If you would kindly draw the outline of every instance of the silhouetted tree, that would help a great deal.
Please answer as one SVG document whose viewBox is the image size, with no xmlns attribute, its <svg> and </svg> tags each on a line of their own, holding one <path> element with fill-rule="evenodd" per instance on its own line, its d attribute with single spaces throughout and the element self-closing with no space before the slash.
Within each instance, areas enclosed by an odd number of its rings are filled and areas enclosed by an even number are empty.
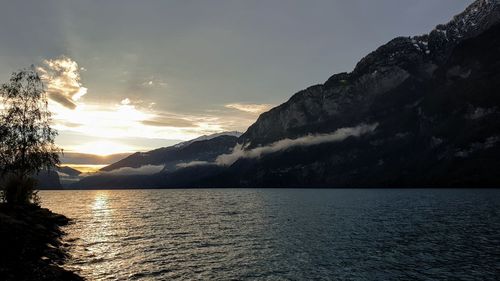
<svg viewBox="0 0 500 281">
<path fill-rule="evenodd" d="M 1 171 L 0 176 L 3 180 L 3 200 L 15 204 L 25 204 L 38 200 L 35 189 L 36 181 L 31 177 L 44 169 L 49 170 L 59 163 L 59 154 L 60 150 L 54 143 L 57 132 L 50 127 L 51 119 L 51 113 L 48 109 L 48 101 L 44 86 L 37 72 L 32 67 L 12 74 L 9 82 L 4 84 L 0 88 L 0 167 Z"/>
</svg>

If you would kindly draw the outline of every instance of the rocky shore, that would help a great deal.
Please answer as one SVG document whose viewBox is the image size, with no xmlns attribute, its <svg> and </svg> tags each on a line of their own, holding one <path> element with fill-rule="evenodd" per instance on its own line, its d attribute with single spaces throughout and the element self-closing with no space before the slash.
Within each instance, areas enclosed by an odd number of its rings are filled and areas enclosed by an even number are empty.
<svg viewBox="0 0 500 281">
<path fill-rule="evenodd" d="M 12 206 L 0 203 L 0 280 L 8 281 L 13 280 L 17 281 L 30 280 L 85 280 L 73 272 L 65 270 L 61 266 L 68 256 L 66 251 L 67 247 L 61 240 L 63 233 L 60 227 L 70 223 L 69 219 L 62 215 L 56 214 L 47 209 L 42 208 L 35 206 Z"/>
</svg>

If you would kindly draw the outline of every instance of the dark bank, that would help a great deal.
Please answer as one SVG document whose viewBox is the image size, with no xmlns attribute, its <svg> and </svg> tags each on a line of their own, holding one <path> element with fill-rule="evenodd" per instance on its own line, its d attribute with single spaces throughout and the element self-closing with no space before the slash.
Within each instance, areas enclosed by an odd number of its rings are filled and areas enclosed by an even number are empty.
<svg viewBox="0 0 500 281">
<path fill-rule="evenodd" d="M 51 281 L 56 280 L 78 281 L 83 279 L 74 273 L 63 269 L 62 265 L 68 257 L 67 248 L 69 245 L 63 242 L 63 234 L 61 227 L 71 223 L 69 219 L 62 215 L 53 213 L 47 209 L 33 205 L 19 206 L 0 203 L 0 280 L 8 281 L 41 280 Z"/>
</svg>

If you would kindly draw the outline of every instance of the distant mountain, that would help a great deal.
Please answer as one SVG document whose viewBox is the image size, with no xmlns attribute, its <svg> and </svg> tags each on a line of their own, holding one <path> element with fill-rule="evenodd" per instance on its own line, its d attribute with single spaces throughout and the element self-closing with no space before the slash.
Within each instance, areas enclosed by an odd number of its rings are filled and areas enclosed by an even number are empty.
<svg viewBox="0 0 500 281">
<path fill-rule="evenodd" d="M 50 189 L 50 190 L 54 189 L 58 190 L 63 188 L 68 182 L 74 182 L 78 180 L 78 176 L 82 173 L 79 171 L 68 167 L 63 166 L 50 170 L 51 171 L 43 170 L 34 176 L 34 177 L 37 182 L 37 189 L 44 190 Z"/>
<path fill-rule="evenodd" d="M 102 168 L 101 171 L 110 171 L 126 167 L 137 168 L 147 165 L 163 165 L 166 170 L 175 170 L 178 164 L 187 163 L 195 161 L 203 161 L 207 162 L 212 161 L 219 155 L 228 152 L 237 143 L 237 136 L 242 134 L 235 132 L 231 132 L 214 135 L 201 137 L 193 140 L 169 147 L 161 148 L 146 152 L 137 152 L 117 162 Z"/>
<path fill-rule="evenodd" d="M 40 190 L 49 189 L 60 189 L 62 188 L 59 177 L 57 172 L 53 170 L 47 171 L 48 170 L 45 170 L 41 171 L 36 175 L 34 177 L 37 182 L 37 189 L 42 189 Z"/>
<path fill-rule="evenodd" d="M 76 182 L 81 179 L 82 172 L 76 169 L 72 168 L 68 166 L 61 166 L 56 169 L 59 179 L 60 183 L 63 188 L 65 188 Z"/>
<path fill-rule="evenodd" d="M 135 188 L 139 189 L 150 188 L 167 188 L 184 187 L 191 188 L 200 186 L 199 182 L 204 182 L 204 179 L 208 178 L 216 174 L 223 172 L 225 168 L 215 165 L 207 164 L 178 169 L 173 171 L 164 171 L 148 175 L 139 175 L 135 174 L 131 175 L 124 175 L 108 174 L 104 173 L 92 176 L 84 177 L 78 182 L 71 185 L 71 188 L 82 189 L 99 189 L 104 188 L 108 189 L 119 188 Z"/>
<path fill-rule="evenodd" d="M 79 172 L 81 171 L 75 169 L 68 166 L 60 166 L 60 167 L 56 169 L 61 173 L 65 174 L 72 177 L 76 177 L 80 175 L 83 172 Z"/>
<path fill-rule="evenodd" d="M 194 142 L 205 140 L 209 140 L 220 136 L 229 136 L 240 137 L 243 133 L 236 131 L 229 131 L 227 132 L 216 133 L 214 134 L 208 135 L 204 135 L 197 138 L 174 145 L 174 147 L 176 147 L 178 148 L 186 146 Z"/>
<path fill-rule="evenodd" d="M 122 160 L 101 169 L 101 173 L 83 178 L 78 182 L 71 186 L 76 187 L 157 187 L 167 183 L 178 182 L 179 184 L 183 183 L 192 182 L 201 178 L 211 175 L 214 170 L 219 170 L 218 167 L 209 168 L 210 173 L 205 170 L 208 167 L 198 168 L 201 172 L 195 175 L 179 173 L 178 177 L 176 172 L 192 165 L 197 166 L 212 166 L 208 164 L 213 162 L 219 155 L 229 153 L 236 144 L 238 139 L 236 136 L 224 134 L 215 137 L 191 142 L 181 146 L 176 145 L 158 149 L 147 152 L 137 152 Z M 150 173 L 144 173 L 144 171 L 153 171 Z M 157 165 L 160 169 L 155 172 Z"/>
</svg>

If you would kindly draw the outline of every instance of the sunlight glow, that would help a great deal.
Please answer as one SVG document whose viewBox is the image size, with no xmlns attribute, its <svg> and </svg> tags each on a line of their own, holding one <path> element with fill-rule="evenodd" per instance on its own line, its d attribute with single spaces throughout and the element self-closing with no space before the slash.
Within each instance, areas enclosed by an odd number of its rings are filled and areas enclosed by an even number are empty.
<svg viewBox="0 0 500 281">
<path fill-rule="evenodd" d="M 58 143 L 65 151 L 93 154 L 104 156 L 109 154 L 143 151 L 145 147 L 140 148 L 127 145 L 127 138 L 186 141 L 200 136 L 227 131 L 243 130 L 257 119 L 259 113 L 268 110 L 271 105 L 263 104 L 251 104 L 235 103 L 221 106 L 221 108 L 196 114 L 184 114 L 156 109 L 154 101 L 135 100 L 125 96 L 113 101 L 103 101 L 95 98 L 97 93 L 83 86 L 80 75 L 80 68 L 77 62 L 71 58 L 65 56 L 61 56 L 54 59 L 46 59 L 38 69 L 47 87 L 50 99 L 49 108 L 53 115 L 53 127 L 61 133 L 68 132 L 74 135 L 80 135 L 93 138 L 91 142 L 79 143 L 77 139 L 68 148 L 69 143 Z M 147 86 L 157 85 L 163 87 L 167 85 L 162 79 L 147 80 Z"/>
<path fill-rule="evenodd" d="M 68 164 L 66 163 L 62 166 L 67 166 L 71 168 L 75 169 L 81 172 L 81 173 L 88 174 L 97 172 L 102 168 L 109 165 L 110 164 Z"/>
<path fill-rule="evenodd" d="M 75 151 L 81 153 L 92 154 L 102 156 L 107 156 L 113 154 L 128 152 L 135 152 L 134 148 L 132 147 L 115 142 L 109 141 L 97 141 L 83 144 L 74 148 Z"/>
<path fill-rule="evenodd" d="M 54 127 L 58 130 L 76 132 L 88 136 L 92 136 L 98 138 L 117 139 L 132 138 L 136 137 L 156 139 L 166 139 L 189 140 L 205 134 L 210 134 L 222 131 L 226 129 L 219 123 L 221 119 L 210 117 L 182 116 L 175 116 L 181 120 L 189 120 L 193 125 L 190 127 L 185 127 L 178 125 L 152 126 L 145 124 L 145 121 L 161 118 L 159 114 L 151 110 L 143 108 L 139 108 L 130 104 L 130 100 L 125 99 L 122 103 L 109 105 L 103 104 L 93 104 L 79 103 L 75 109 L 70 109 L 55 102 L 51 101 L 49 105 L 53 114 Z M 111 152 L 98 149 L 101 155 L 119 152 L 129 152 L 130 149 L 119 151 L 115 149 Z M 77 152 L 90 152 L 90 146 L 96 144 L 87 144 L 85 151 L 79 150 Z"/>
</svg>

